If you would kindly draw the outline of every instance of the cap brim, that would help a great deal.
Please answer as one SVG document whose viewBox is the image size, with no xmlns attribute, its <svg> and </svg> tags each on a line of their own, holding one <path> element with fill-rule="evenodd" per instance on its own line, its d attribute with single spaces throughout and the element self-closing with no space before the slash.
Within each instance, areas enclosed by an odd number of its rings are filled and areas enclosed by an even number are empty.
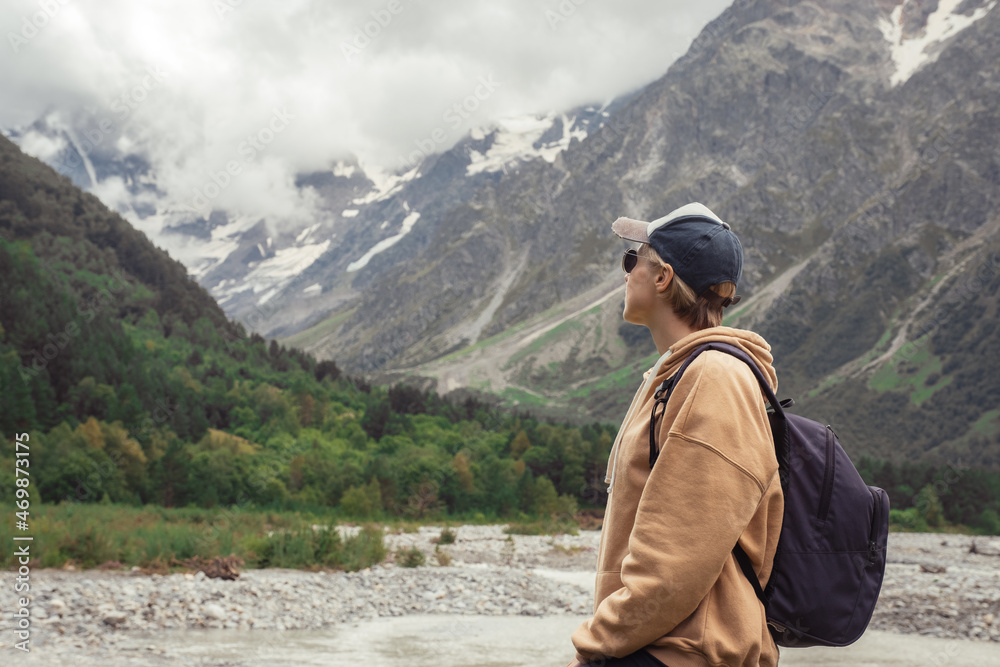
<svg viewBox="0 0 1000 667">
<path fill-rule="evenodd" d="M 643 243 L 649 243 L 649 238 L 647 234 L 648 222 L 623 217 L 619 217 L 612 225 L 612 231 L 617 235 L 623 239 Z"/>
</svg>

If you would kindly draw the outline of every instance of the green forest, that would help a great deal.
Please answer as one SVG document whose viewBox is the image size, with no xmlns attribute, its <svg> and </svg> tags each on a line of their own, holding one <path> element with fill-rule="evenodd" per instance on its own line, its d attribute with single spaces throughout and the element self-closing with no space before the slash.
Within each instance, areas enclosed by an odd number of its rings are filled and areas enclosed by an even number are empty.
<svg viewBox="0 0 1000 667">
<path fill-rule="evenodd" d="M 479 512 L 490 518 L 574 510 L 575 502 L 596 503 L 615 428 L 607 425 L 573 426 L 550 424 L 493 409 L 471 396 L 457 402 L 402 385 L 385 389 L 344 377 L 336 366 L 253 336 L 227 336 L 203 316 L 185 324 L 182 318 L 162 318 L 149 304 L 151 294 L 139 284 L 113 283 L 97 249 L 41 234 L 35 241 L 49 248 L 59 272 L 46 271 L 27 243 L 0 242 L 0 267 L 10 279 L 3 283 L 3 301 L 12 305 L 0 319 L 0 386 L 6 398 L 0 421 L 9 449 L 14 432 L 29 432 L 34 485 L 44 502 L 74 501 L 209 507 L 250 501 L 262 507 L 340 507 L 349 517 Z M 71 297 L 72 292 L 93 293 L 81 308 Z M 13 476 L 13 451 L 2 459 L 6 472 Z"/>
</svg>

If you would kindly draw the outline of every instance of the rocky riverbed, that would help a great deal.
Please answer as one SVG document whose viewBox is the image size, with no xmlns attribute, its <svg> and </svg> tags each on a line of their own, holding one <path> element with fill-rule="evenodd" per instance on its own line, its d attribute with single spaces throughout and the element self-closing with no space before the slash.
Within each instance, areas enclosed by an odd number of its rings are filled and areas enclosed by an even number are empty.
<svg viewBox="0 0 1000 667">
<path fill-rule="evenodd" d="M 254 630 L 280 632 L 318 629 L 380 618 L 424 614 L 516 616 L 588 615 L 592 605 L 593 572 L 600 532 L 582 530 L 579 536 L 506 536 L 500 526 L 464 526 L 454 529 L 457 538 L 452 545 L 436 545 L 440 527 L 425 527 L 414 533 L 387 534 L 386 543 L 391 552 L 416 547 L 426 554 L 426 566 L 404 569 L 393 560 L 357 573 L 247 570 L 235 582 L 208 578 L 202 573 L 147 575 L 140 572 L 40 570 L 31 572 L 31 655 L 14 652 L 14 572 L 0 573 L 0 636 L 0 651 L 26 659 L 25 664 L 47 664 L 78 657 L 111 664 L 139 664 L 121 661 L 122 651 L 141 651 L 147 660 L 171 659 L 171 649 L 156 643 L 157 633 L 211 629 L 238 633 Z M 885 582 L 871 628 L 891 632 L 1000 643 L 1000 540 L 936 534 L 892 534 Z M 149 637 L 148 644 L 137 648 L 138 637 Z M 208 660 L 205 664 L 235 664 Z"/>
</svg>

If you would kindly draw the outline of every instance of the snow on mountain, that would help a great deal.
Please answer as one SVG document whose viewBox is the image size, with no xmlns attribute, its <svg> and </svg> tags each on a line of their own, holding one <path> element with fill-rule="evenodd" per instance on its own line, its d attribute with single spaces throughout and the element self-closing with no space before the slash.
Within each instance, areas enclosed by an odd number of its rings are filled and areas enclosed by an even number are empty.
<svg viewBox="0 0 1000 667">
<path fill-rule="evenodd" d="M 166 249 L 187 268 L 190 275 L 199 281 L 225 260 L 240 247 L 243 236 L 259 223 L 259 219 L 248 215 L 229 216 L 224 214 L 213 214 L 209 220 L 194 221 L 186 214 L 163 209 L 151 215 L 136 219 L 130 219 L 131 223 L 162 247 Z M 266 251 L 260 250 L 261 257 L 266 255 Z"/>
<path fill-rule="evenodd" d="M 359 259 L 349 264 L 346 269 L 348 273 L 357 271 L 367 265 L 371 258 L 399 242 L 403 238 L 411 231 L 415 223 L 420 217 L 420 213 L 416 211 L 411 211 L 403 220 L 401 232 L 391 237 L 382 240 L 377 243 L 370 249 Z"/>
<path fill-rule="evenodd" d="M 362 171 L 373 184 L 372 189 L 363 196 L 354 199 L 352 203 L 356 205 L 364 205 L 379 201 L 384 200 L 396 193 L 407 183 L 415 179 L 418 175 L 421 164 L 417 164 L 403 173 L 392 173 L 373 165 L 361 166 Z M 349 211 L 345 210 L 345 214 Z"/>
<path fill-rule="evenodd" d="M 888 20 L 880 17 L 878 27 L 891 46 L 890 53 L 896 69 L 891 78 L 891 85 L 896 86 L 906 81 L 923 66 L 936 60 L 941 50 L 940 45 L 946 40 L 964 30 L 989 13 L 997 3 L 997 0 L 976 9 L 970 14 L 963 14 L 956 12 L 964 0 L 940 0 L 937 9 L 927 17 L 923 33 L 913 37 L 905 37 L 904 32 L 904 11 L 908 3 L 904 2 L 894 8 Z"/>
<path fill-rule="evenodd" d="M 238 284 L 230 287 L 217 286 L 213 293 L 223 306 L 227 300 L 236 294 L 251 289 L 255 295 L 261 294 L 257 301 L 258 304 L 264 304 L 279 291 L 291 279 L 298 275 L 302 270 L 310 265 L 328 249 L 332 241 L 328 239 L 323 242 L 283 248 L 276 251 L 274 255 L 258 263 L 249 264 L 251 269 Z"/>
<path fill-rule="evenodd" d="M 488 131 L 481 129 L 474 130 L 470 135 L 473 140 L 492 138 L 492 143 L 484 153 L 471 148 L 468 153 L 470 160 L 466 173 L 470 176 L 485 172 L 506 171 L 508 165 L 515 165 L 521 161 L 539 157 L 550 163 L 554 162 L 556 156 L 567 148 L 573 138 L 583 140 L 587 135 L 587 131 L 576 124 L 576 117 L 569 117 L 563 113 L 550 112 L 544 115 L 530 115 L 502 119 Z"/>
</svg>

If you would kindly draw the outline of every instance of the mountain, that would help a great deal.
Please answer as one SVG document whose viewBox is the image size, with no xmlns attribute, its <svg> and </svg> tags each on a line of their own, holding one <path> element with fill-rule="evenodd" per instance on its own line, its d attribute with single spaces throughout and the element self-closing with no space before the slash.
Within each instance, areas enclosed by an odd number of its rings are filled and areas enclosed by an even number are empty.
<svg viewBox="0 0 1000 667">
<path fill-rule="evenodd" d="M 626 100 L 626 96 L 603 105 L 582 106 L 571 110 L 504 119 L 489 127 L 472 129 L 457 145 L 440 154 L 434 137 L 416 141 L 403 166 L 393 174 L 351 158 L 334 160 L 327 170 L 299 174 L 293 184 L 303 197 L 316 202 L 316 216 L 306 223 L 230 212 L 214 206 L 214 198 L 225 184 L 226 174 L 194 191 L 193 195 L 162 191 L 155 169 L 125 132 L 125 124 L 86 114 L 48 113 L 28 127 L 5 131 L 24 150 L 39 157 L 82 188 L 97 194 L 160 246 L 172 252 L 230 315 L 268 337 L 293 333 L 318 320 L 358 293 L 353 283 L 383 265 L 386 257 L 378 257 L 409 233 L 422 214 L 426 223 L 468 198 L 478 187 L 528 160 L 551 161 L 571 144 L 599 128 L 605 119 Z M 281 292 L 281 316 L 271 300 Z"/>
<path fill-rule="evenodd" d="M 254 328 L 269 336 L 290 336 L 336 313 L 351 309 L 393 267 L 423 262 L 421 256 L 444 218 L 475 196 L 476 192 L 527 164 L 547 164 L 601 126 L 606 118 L 627 98 L 622 98 L 603 107 L 587 106 L 565 112 L 505 119 L 490 128 L 473 130 L 449 150 L 439 154 L 414 151 L 409 157 L 414 161 L 398 173 L 382 174 L 356 165 L 300 176 L 299 186 L 313 189 L 326 203 L 326 207 L 351 222 L 341 226 L 334 243 L 312 263 L 298 271 L 293 279 L 253 305 Z M 368 179 L 370 186 L 345 202 L 337 197 L 347 174 L 356 179 Z M 227 311 L 242 315 L 222 300 Z"/>
<path fill-rule="evenodd" d="M 618 420 L 649 348 L 618 320 L 622 279 L 616 258 L 623 245 L 610 234 L 609 223 L 621 214 L 648 220 L 691 200 L 706 202 L 740 233 L 747 256 L 742 290 L 750 297 L 726 322 L 759 330 L 774 346 L 782 392 L 797 396 L 803 409 L 832 421 L 855 452 L 891 458 L 935 457 L 958 463 L 998 464 L 1000 383 L 985 369 L 997 361 L 994 300 L 998 282 L 998 53 L 1000 18 L 992 2 L 885 3 L 737 2 L 705 28 L 686 55 L 610 117 L 600 130 L 569 146 L 552 162 L 532 161 L 491 181 L 432 221 L 423 219 L 385 256 L 382 271 L 353 279 L 359 295 L 345 300 L 327 320 L 285 339 L 358 369 L 436 379 L 440 388 L 463 383 L 507 393 L 509 399 Z"/>
</svg>

